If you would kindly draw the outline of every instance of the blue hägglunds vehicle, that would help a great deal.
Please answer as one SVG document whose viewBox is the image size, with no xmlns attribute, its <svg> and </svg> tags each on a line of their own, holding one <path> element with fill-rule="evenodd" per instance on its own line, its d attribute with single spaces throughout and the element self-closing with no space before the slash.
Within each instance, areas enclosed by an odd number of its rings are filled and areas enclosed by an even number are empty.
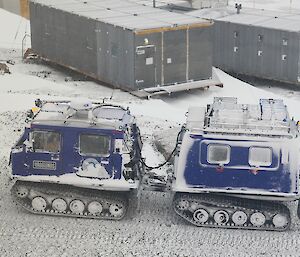
<svg viewBox="0 0 300 257">
<path fill-rule="evenodd" d="M 97 103 L 77 101 L 60 101 L 54 102 L 36 100 L 36 107 L 30 111 L 25 131 L 11 152 L 11 160 L 13 177 L 16 181 L 13 187 L 12 192 L 18 203 L 31 212 L 36 213 L 45 213 L 53 215 L 111 219 L 121 219 L 126 213 L 130 199 L 134 197 L 142 170 L 140 161 L 141 155 L 141 144 L 139 131 L 134 118 L 127 109 L 117 106 Z"/>
<path fill-rule="evenodd" d="M 281 100 L 262 99 L 258 105 L 238 104 L 236 98 L 214 98 L 214 103 L 205 107 L 191 107 L 188 112 L 187 121 L 177 136 L 176 146 L 170 157 L 174 155 L 174 163 L 172 171 L 164 175 L 158 175 L 155 168 L 162 166 L 148 167 L 141 155 L 141 143 L 139 130 L 129 110 L 118 106 L 87 102 L 58 102 L 36 101 L 36 107 L 30 113 L 27 127 L 19 141 L 12 149 L 11 158 L 13 176 L 16 182 L 12 189 L 13 195 L 23 207 L 34 213 L 92 218 L 122 219 L 130 205 L 137 205 L 137 188 L 146 188 L 152 190 L 174 192 L 173 207 L 176 213 L 195 226 L 214 227 L 239 228 L 282 231 L 288 229 L 291 223 L 290 212 L 283 202 L 299 200 L 299 134 L 297 125 L 289 116 L 286 107 Z"/>
<path fill-rule="evenodd" d="M 172 190 L 176 192 L 173 204 L 176 213 L 191 223 L 198 226 L 240 228 L 283 231 L 288 228 L 291 222 L 289 209 L 281 202 L 299 200 L 299 135 L 297 125 L 289 116 L 287 109 L 282 100 L 261 99 L 259 105 L 248 105 L 238 104 L 236 98 L 222 98 L 215 98 L 213 104 L 203 108 L 190 108 L 187 119 L 186 127 L 183 131 L 178 147 L 178 153 L 175 158 L 174 179 Z"/>
</svg>

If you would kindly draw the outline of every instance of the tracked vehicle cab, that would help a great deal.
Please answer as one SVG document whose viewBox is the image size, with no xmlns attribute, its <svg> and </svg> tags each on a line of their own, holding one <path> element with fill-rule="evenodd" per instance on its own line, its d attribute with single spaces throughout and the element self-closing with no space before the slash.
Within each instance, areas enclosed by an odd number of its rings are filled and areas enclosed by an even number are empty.
<svg viewBox="0 0 300 257">
<path fill-rule="evenodd" d="M 141 157 L 141 144 L 139 130 L 135 123 L 135 119 L 128 110 L 120 106 L 80 101 L 59 101 L 55 102 L 38 100 L 35 107 L 30 111 L 24 133 L 18 142 L 12 149 L 11 155 L 12 175 L 17 181 L 13 189 L 14 194 L 23 205 L 35 212 L 43 212 L 47 211 L 59 214 L 84 215 L 92 215 L 102 217 L 120 219 L 125 213 L 127 197 L 127 192 L 137 188 L 142 167 L 139 161 Z M 78 194 L 77 200 L 72 198 L 63 196 L 66 190 L 70 191 L 70 187 L 76 191 L 73 195 Z M 92 204 L 87 195 L 83 196 L 78 188 L 87 190 L 86 194 L 92 195 L 94 200 Z M 112 191 L 116 193 L 112 196 L 102 191 Z"/>
</svg>

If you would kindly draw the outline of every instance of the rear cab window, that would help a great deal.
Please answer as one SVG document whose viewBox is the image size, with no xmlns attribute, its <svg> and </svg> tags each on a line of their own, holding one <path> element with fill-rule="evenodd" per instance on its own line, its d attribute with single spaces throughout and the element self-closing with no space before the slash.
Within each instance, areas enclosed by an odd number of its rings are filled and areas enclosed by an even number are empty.
<svg viewBox="0 0 300 257">
<path fill-rule="evenodd" d="M 271 166 L 272 164 L 272 149 L 268 147 L 250 147 L 249 150 L 249 165 L 252 166 L 256 167 L 265 166 Z"/>
<path fill-rule="evenodd" d="M 221 165 L 228 164 L 230 161 L 230 150 L 231 150 L 229 145 L 213 144 L 209 144 L 207 150 L 207 162 L 211 164 L 217 164 Z"/>
<path fill-rule="evenodd" d="M 111 142 L 110 144 L 111 139 L 109 136 L 105 135 L 85 134 L 81 134 L 79 137 L 79 144 L 80 154 L 86 156 L 103 156 L 101 157 L 109 156 L 110 152 L 110 148 Z"/>
</svg>

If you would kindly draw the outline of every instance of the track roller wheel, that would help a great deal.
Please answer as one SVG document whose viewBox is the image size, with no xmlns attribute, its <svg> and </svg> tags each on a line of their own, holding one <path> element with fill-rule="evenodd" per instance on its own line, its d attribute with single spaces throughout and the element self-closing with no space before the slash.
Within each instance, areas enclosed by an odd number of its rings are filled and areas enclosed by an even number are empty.
<svg viewBox="0 0 300 257">
<path fill-rule="evenodd" d="M 190 204 L 189 205 L 189 201 L 185 199 L 181 199 L 178 203 L 177 205 L 178 209 L 182 210 L 186 210 L 188 209 Z"/>
<path fill-rule="evenodd" d="M 70 204 L 70 206 L 69 207 L 71 212 L 75 214 L 83 214 L 83 212 L 85 208 L 85 207 L 84 203 L 80 200 L 73 200 Z"/>
<path fill-rule="evenodd" d="M 280 214 L 277 214 L 273 217 L 272 221 L 275 227 L 278 228 L 282 228 L 288 225 L 289 221 L 287 217 L 284 215 Z"/>
<path fill-rule="evenodd" d="M 215 222 L 219 225 L 225 225 L 229 220 L 229 214 L 224 210 L 220 210 L 218 211 L 214 214 L 214 218 Z"/>
<path fill-rule="evenodd" d="M 36 196 L 38 197 L 33 198 L 31 204 L 33 209 L 40 212 L 44 212 L 46 210 L 47 204 L 46 200 L 42 197 L 40 196 Z"/>
<path fill-rule="evenodd" d="M 264 214 L 260 212 L 257 212 L 253 213 L 250 217 L 250 221 L 253 226 L 259 227 L 265 224 L 266 218 Z"/>
<path fill-rule="evenodd" d="M 103 208 L 102 204 L 96 201 L 92 201 L 94 202 L 89 203 L 87 208 L 88 208 L 89 213 L 91 213 L 93 215 L 97 215 L 101 214 L 102 210 L 103 212 Z"/>
<path fill-rule="evenodd" d="M 119 217 L 123 215 L 124 211 L 124 207 L 122 205 L 118 204 L 111 204 L 109 208 L 109 211 L 111 215 L 115 217 Z"/>
<path fill-rule="evenodd" d="M 20 186 L 22 187 L 18 187 L 16 191 L 16 195 L 20 198 L 26 198 L 28 196 L 29 192 L 29 191 L 26 187 Z"/>
<path fill-rule="evenodd" d="M 67 204 L 65 200 L 61 198 L 59 198 L 55 199 L 52 203 L 52 207 L 55 211 L 60 212 L 58 213 L 65 212 L 67 209 Z"/>
<path fill-rule="evenodd" d="M 238 226 L 241 226 L 245 224 L 248 218 L 246 213 L 243 211 L 237 211 L 233 213 L 232 218 L 233 223 Z"/>
<path fill-rule="evenodd" d="M 206 222 L 209 218 L 209 213 L 204 209 L 200 209 L 196 210 L 193 214 L 193 219 L 197 222 L 201 223 L 202 224 Z"/>
</svg>

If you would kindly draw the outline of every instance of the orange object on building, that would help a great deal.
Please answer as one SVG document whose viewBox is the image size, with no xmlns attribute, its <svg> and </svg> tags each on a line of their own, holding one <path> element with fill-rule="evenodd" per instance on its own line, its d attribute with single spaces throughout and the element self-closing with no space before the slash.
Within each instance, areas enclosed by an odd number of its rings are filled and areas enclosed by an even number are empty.
<svg viewBox="0 0 300 257">
<path fill-rule="evenodd" d="M 20 12 L 21 16 L 26 17 L 24 18 L 29 18 L 29 1 L 27 0 L 19 0 L 20 2 Z"/>
</svg>

